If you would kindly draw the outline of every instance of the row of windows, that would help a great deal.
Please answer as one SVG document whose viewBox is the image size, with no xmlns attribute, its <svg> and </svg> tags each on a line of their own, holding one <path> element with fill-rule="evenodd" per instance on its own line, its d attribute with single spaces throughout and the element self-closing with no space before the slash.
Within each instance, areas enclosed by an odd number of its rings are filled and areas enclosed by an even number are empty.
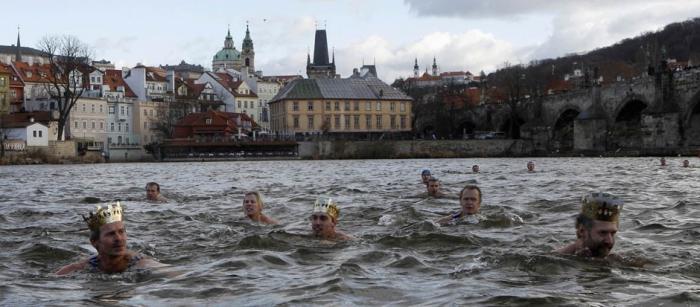
<svg viewBox="0 0 700 307">
<path fill-rule="evenodd" d="M 39 130 L 33 130 L 33 137 L 42 137 L 43 133 L 43 131 Z"/>
<path fill-rule="evenodd" d="M 250 101 L 250 104 L 249 103 L 249 101 L 242 101 L 238 101 L 238 108 L 249 108 L 250 105 L 250 109 L 255 107 L 255 103 L 254 101 Z M 258 101 L 258 107 L 262 107 L 262 102 L 260 101 Z M 242 102 L 244 103 L 242 104 L 241 102 Z"/>
<path fill-rule="evenodd" d="M 346 115 L 342 116 L 343 120 L 341 126 L 341 116 L 336 114 L 333 118 L 333 129 L 337 130 L 346 129 L 344 130 L 357 129 L 361 129 L 360 125 L 361 115 Z M 406 129 L 406 116 L 399 116 L 399 121 L 397 126 L 397 115 L 391 115 L 389 129 Z M 375 123 L 374 128 L 379 129 L 383 129 L 383 116 L 377 114 L 374 121 Z M 372 115 L 364 115 L 365 125 L 364 129 L 372 129 L 373 127 Z M 307 118 L 307 128 L 310 130 L 315 130 L 314 120 L 314 116 L 310 115 Z M 300 116 L 293 116 L 293 128 L 300 129 Z M 327 114 L 324 118 L 324 124 L 331 128 L 331 116 Z"/>
<path fill-rule="evenodd" d="M 344 111 L 350 111 L 352 107 L 352 111 L 360 111 L 361 102 L 357 101 L 352 102 L 346 101 L 342 105 Z M 341 111 L 341 101 L 336 101 L 332 102 L 327 100 L 325 103 L 325 111 Z M 300 111 L 300 102 L 296 101 L 292 101 L 292 111 Z M 309 100 L 306 104 L 306 111 L 314 111 L 314 102 Z M 383 106 L 382 101 L 377 101 L 374 105 L 375 111 L 381 111 Z M 367 111 L 372 111 L 372 102 L 368 101 L 363 104 L 365 105 L 364 110 Z M 395 112 L 397 103 L 395 102 L 389 102 L 389 109 L 391 112 Z M 402 101 L 399 105 L 401 113 L 406 111 L 406 103 Z M 239 106 L 240 108 L 240 101 Z"/>
<path fill-rule="evenodd" d="M 154 116 L 154 110 L 152 109 L 148 109 L 150 110 L 143 109 L 143 115 L 146 116 Z M 158 113 L 158 112 L 156 109 L 155 114 L 156 117 Z"/>
<path fill-rule="evenodd" d="M 129 124 L 125 122 L 123 126 L 122 123 L 117 123 L 117 131 L 121 132 L 123 127 L 125 132 L 129 132 Z M 90 126 L 92 130 L 98 129 L 95 121 L 92 121 Z M 83 120 L 82 125 L 82 129 L 88 129 L 88 122 Z M 79 120 L 74 122 L 74 126 L 75 130 L 80 128 L 80 124 Z M 109 130 L 112 132 L 116 131 L 115 130 L 115 124 L 110 122 L 110 126 Z M 104 128 L 104 124 L 103 122 L 99 122 L 99 129 L 102 130 L 106 128 Z M 147 126 L 146 123 L 144 121 L 144 127 L 146 130 Z"/>
</svg>

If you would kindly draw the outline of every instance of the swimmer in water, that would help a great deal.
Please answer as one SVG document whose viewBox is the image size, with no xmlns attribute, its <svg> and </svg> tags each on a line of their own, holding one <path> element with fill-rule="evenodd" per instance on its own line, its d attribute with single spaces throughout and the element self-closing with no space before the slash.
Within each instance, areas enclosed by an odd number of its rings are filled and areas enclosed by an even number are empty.
<svg viewBox="0 0 700 307">
<path fill-rule="evenodd" d="M 314 204 L 312 213 L 310 217 L 312 232 L 313 236 L 323 240 L 338 241 L 349 240 L 353 238 L 335 229 L 339 221 L 339 209 L 335 201 L 328 197 L 319 197 Z"/>
<path fill-rule="evenodd" d="M 619 199 L 607 193 L 590 193 L 582 198 L 582 207 L 581 212 L 576 219 L 576 241 L 555 251 L 556 253 L 581 256 L 595 258 L 604 258 L 608 257 L 615 244 L 615 237 L 618 230 L 619 222 L 619 215 L 624 203 Z"/>
<path fill-rule="evenodd" d="M 459 196 L 461 210 L 454 214 L 440 218 L 437 222 L 442 225 L 446 225 L 456 221 L 467 219 L 474 217 L 478 219 L 477 215 L 479 214 L 482 199 L 482 195 L 481 191 L 479 187 L 475 185 L 467 185 L 460 191 Z"/>
<path fill-rule="evenodd" d="M 244 197 L 243 204 L 243 210 L 245 215 L 252 221 L 264 224 L 275 225 L 279 223 L 277 221 L 263 214 L 262 211 L 264 204 L 262 198 L 258 192 L 252 191 L 254 192 L 247 192 Z"/>
<path fill-rule="evenodd" d="M 527 168 L 528 172 L 535 172 L 535 165 L 533 161 L 529 161 L 527 164 Z"/>
<path fill-rule="evenodd" d="M 688 161 L 687 159 L 683 161 L 682 164 L 684 168 L 688 168 L 690 166 L 689 159 Z"/>
<path fill-rule="evenodd" d="M 148 183 L 147 183 L 145 188 L 147 201 L 151 202 L 162 203 L 168 202 L 168 199 L 161 195 L 160 192 L 160 187 L 158 183 L 154 182 L 150 182 Z"/>
<path fill-rule="evenodd" d="M 663 156 L 660 160 L 660 166 L 666 166 L 666 160 Z"/>
<path fill-rule="evenodd" d="M 480 171 L 479 166 L 475 164 L 475 165 L 472 166 L 472 172 L 475 173 L 479 173 Z"/>
<path fill-rule="evenodd" d="M 431 177 L 428 181 L 427 188 L 427 192 L 428 196 L 437 197 L 435 198 L 446 196 L 440 191 L 441 185 L 440 180 L 434 177 Z"/>
<path fill-rule="evenodd" d="M 90 243 L 97 250 L 97 255 L 63 267 L 55 273 L 58 275 L 66 275 L 78 271 L 113 274 L 133 270 L 154 268 L 167 266 L 141 254 L 131 251 L 127 249 L 127 235 L 125 226 L 123 220 L 123 210 L 119 202 L 115 204 L 111 204 L 104 208 L 99 207 L 95 213 L 90 213 L 89 217 L 83 217 L 87 224 L 90 230 Z"/>
<path fill-rule="evenodd" d="M 421 179 L 422 183 L 426 185 L 428 184 L 428 180 L 431 178 L 431 174 L 430 170 L 426 169 L 424 169 L 421 173 Z"/>
</svg>

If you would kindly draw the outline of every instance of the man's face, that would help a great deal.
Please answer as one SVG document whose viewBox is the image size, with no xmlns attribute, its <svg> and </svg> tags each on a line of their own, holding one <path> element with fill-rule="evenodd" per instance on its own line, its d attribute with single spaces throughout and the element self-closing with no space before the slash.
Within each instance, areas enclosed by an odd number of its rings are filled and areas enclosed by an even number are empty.
<svg viewBox="0 0 700 307">
<path fill-rule="evenodd" d="M 260 214 L 261 210 L 261 207 L 257 200 L 255 196 L 251 194 L 252 195 L 249 195 L 245 196 L 243 203 L 243 208 L 244 212 L 247 216 L 251 216 L 255 215 Z"/>
<path fill-rule="evenodd" d="M 319 212 L 315 212 L 310 216 L 312 231 L 315 236 L 327 238 L 331 237 L 335 235 L 335 227 L 336 223 L 328 214 Z"/>
<path fill-rule="evenodd" d="M 474 165 L 472 168 L 473 173 L 478 173 L 479 171 L 479 167 L 478 165 Z"/>
<path fill-rule="evenodd" d="M 467 189 L 463 191 L 460 200 L 460 204 L 462 208 L 463 213 L 469 215 L 477 214 L 480 209 L 480 202 L 481 202 L 478 191 L 474 189 Z"/>
<path fill-rule="evenodd" d="M 660 159 L 660 164 L 661 166 L 665 166 L 666 164 L 666 160 L 663 158 Z"/>
<path fill-rule="evenodd" d="M 146 187 L 147 200 L 158 200 L 158 197 L 159 193 L 158 188 L 154 185 L 150 185 Z"/>
<path fill-rule="evenodd" d="M 425 184 L 427 184 L 429 179 L 431 178 L 431 174 L 427 173 L 425 173 L 421 175 L 422 182 Z"/>
<path fill-rule="evenodd" d="M 102 255 L 113 256 L 121 256 L 126 254 L 127 250 L 126 243 L 127 245 L 127 236 L 124 224 L 120 221 L 101 226 L 100 231 L 100 236 L 98 240 L 92 242 L 93 246 L 97 249 L 98 253 Z"/>
<path fill-rule="evenodd" d="M 689 162 L 688 160 L 684 160 L 683 163 L 683 167 L 689 167 Z"/>
<path fill-rule="evenodd" d="M 534 171 L 535 167 L 534 163 L 530 162 L 527 165 L 528 172 L 529 171 L 531 172 Z"/>
<path fill-rule="evenodd" d="M 590 230 L 589 230 L 582 226 L 584 247 L 588 248 L 591 252 L 592 256 L 600 258 L 606 257 L 610 252 L 614 246 L 615 240 L 615 236 L 618 230 L 617 223 L 594 220 L 593 224 Z"/>
<path fill-rule="evenodd" d="M 440 187 L 440 182 L 438 181 L 429 181 L 427 186 L 427 190 L 430 195 L 437 195 L 439 191 Z"/>
</svg>

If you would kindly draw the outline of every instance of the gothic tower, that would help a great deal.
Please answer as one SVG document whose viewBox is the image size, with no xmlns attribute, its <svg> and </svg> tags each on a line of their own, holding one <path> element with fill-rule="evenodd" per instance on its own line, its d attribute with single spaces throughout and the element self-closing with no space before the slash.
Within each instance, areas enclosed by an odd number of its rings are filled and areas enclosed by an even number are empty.
<svg viewBox="0 0 700 307">
<path fill-rule="evenodd" d="M 22 61 L 21 48 L 20 39 L 19 26 L 18 28 L 18 32 L 16 48 L 15 61 L 20 62 Z"/>
<path fill-rule="evenodd" d="M 436 63 L 436 59 L 434 56 L 432 67 L 432 74 L 433 76 L 437 76 L 438 74 L 438 67 Z"/>
<path fill-rule="evenodd" d="M 336 69 L 334 57 L 332 62 L 329 61 L 329 57 L 326 33 L 326 30 L 316 30 L 313 62 L 310 62 L 310 56 L 307 54 L 307 76 L 311 79 L 331 79 L 336 78 Z"/>
<path fill-rule="evenodd" d="M 418 78 L 419 76 L 419 67 L 417 62 L 417 58 L 416 57 L 415 62 L 413 69 L 414 74 L 414 78 Z"/>
<path fill-rule="evenodd" d="M 255 55 L 254 49 L 253 42 L 250 36 L 250 33 L 248 25 L 246 25 L 246 34 L 242 44 L 242 50 L 241 55 L 243 64 L 243 68 L 241 70 L 246 70 L 253 75 L 255 72 L 255 67 L 254 63 Z"/>
</svg>

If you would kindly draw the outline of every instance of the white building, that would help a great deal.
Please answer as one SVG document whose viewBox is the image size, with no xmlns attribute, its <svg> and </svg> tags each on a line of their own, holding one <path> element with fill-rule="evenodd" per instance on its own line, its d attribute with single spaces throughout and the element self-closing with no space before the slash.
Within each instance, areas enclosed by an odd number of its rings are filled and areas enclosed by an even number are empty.
<svg viewBox="0 0 700 307">
<path fill-rule="evenodd" d="M 15 123 L 4 125 L 2 131 L 7 141 L 9 141 L 6 149 L 13 150 L 23 150 L 29 147 L 48 147 L 49 136 L 48 127 L 38 122 L 30 121 L 31 122 Z M 22 146 L 22 141 L 25 146 Z"/>
<path fill-rule="evenodd" d="M 258 87 L 257 88 L 258 101 L 259 109 L 255 110 L 259 112 L 256 116 L 256 122 L 261 126 L 264 131 L 270 131 L 270 110 L 268 104 L 273 97 L 278 93 L 282 86 L 279 82 L 271 81 L 259 80 L 257 83 Z"/>
</svg>

